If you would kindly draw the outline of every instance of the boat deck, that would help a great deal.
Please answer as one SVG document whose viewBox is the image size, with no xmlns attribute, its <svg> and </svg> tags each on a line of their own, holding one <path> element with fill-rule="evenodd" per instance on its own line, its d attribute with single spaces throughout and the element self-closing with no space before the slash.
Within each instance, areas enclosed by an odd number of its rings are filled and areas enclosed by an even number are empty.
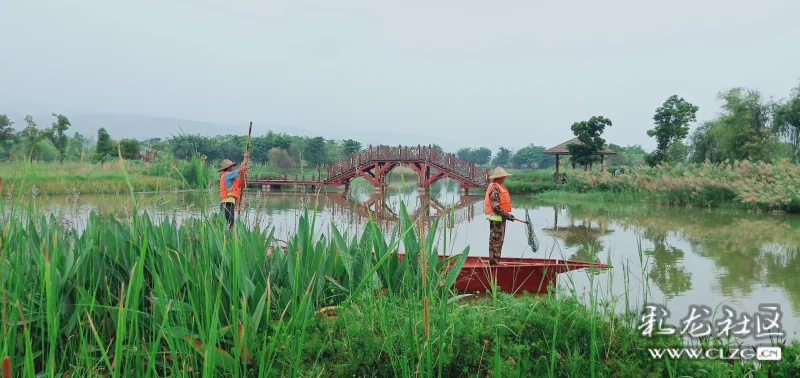
<svg viewBox="0 0 800 378">
<path fill-rule="evenodd" d="M 606 269 L 611 267 L 609 265 L 590 262 L 570 260 L 534 258 L 502 258 L 498 265 L 489 265 L 489 258 L 480 256 L 469 256 L 465 262 L 454 285 L 455 290 L 468 292 L 492 290 L 490 282 L 495 281 L 499 291 L 510 293 L 547 293 L 550 287 L 555 287 L 557 275 L 569 271 L 581 269 Z"/>
<path fill-rule="evenodd" d="M 491 290 L 491 281 L 496 283 L 498 291 L 515 294 L 524 293 L 547 293 L 551 287 L 555 287 L 558 274 L 574 270 L 585 269 L 598 270 L 611 268 L 606 264 L 572 260 L 533 258 L 501 258 L 499 265 L 490 265 L 488 256 L 468 256 L 452 288 L 464 292 L 477 292 Z M 399 259 L 403 259 L 404 255 L 399 253 Z M 441 262 L 447 256 L 440 256 Z M 281 248 L 285 253 L 285 247 Z M 271 248 L 268 253 L 272 252 Z"/>
</svg>

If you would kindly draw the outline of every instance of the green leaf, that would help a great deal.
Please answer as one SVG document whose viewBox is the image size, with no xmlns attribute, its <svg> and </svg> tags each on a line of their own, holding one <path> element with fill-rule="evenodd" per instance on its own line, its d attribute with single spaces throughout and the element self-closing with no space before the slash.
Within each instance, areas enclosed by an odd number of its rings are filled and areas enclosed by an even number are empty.
<svg viewBox="0 0 800 378">
<path fill-rule="evenodd" d="M 236 360 L 227 352 L 218 347 L 214 347 L 215 353 L 215 361 L 219 367 L 229 373 L 234 372 L 236 365 Z M 193 338 L 187 335 L 183 338 L 198 352 L 201 357 L 205 358 L 208 348 L 198 339 Z"/>
<path fill-rule="evenodd" d="M 469 245 L 464 250 L 458 257 L 455 263 L 449 268 L 445 282 L 445 288 L 449 290 L 455 282 L 469 254 Z"/>
<path fill-rule="evenodd" d="M 447 303 L 450 304 L 454 303 L 462 299 L 473 296 L 475 294 L 462 294 L 448 299 Z"/>
<path fill-rule="evenodd" d="M 337 282 L 331 277 L 329 275 L 325 275 L 326 280 L 340 290 L 341 290 L 346 293 L 349 293 L 349 290 Z"/>
<path fill-rule="evenodd" d="M 344 267 L 348 277 L 348 282 L 357 282 L 361 279 L 355 277 L 354 260 L 355 260 L 350 248 L 344 238 L 340 233 L 338 229 L 335 225 L 331 225 L 333 235 L 335 243 L 337 247 L 342 260 L 342 263 Z"/>
<path fill-rule="evenodd" d="M 268 295 L 268 290 L 265 289 L 263 294 L 258 303 L 252 317 L 252 323 L 253 329 L 251 334 L 254 336 L 258 334 L 258 331 L 261 323 L 261 319 L 265 309 L 266 302 Z"/>
</svg>

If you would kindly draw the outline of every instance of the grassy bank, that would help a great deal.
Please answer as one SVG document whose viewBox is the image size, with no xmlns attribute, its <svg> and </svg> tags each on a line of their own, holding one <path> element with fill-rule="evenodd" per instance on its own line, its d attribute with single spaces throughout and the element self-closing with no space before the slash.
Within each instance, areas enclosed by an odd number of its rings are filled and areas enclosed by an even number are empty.
<svg viewBox="0 0 800 378">
<path fill-rule="evenodd" d="M 560 186 L 553 182 L 553 177 L 554 171 L 549 169 L 522 169 L 508 168 L 506 171 L 513 175 L 506 179 L 505 184 L 511 194 L 524 195 L 536 195 L 542 193 L 560 189 Z"/>
<path fill-rule="evenodd" d="M 99 164 L 68 162 L 61 164 L 54 162 L 39 163 L 14 162 L 0 164 L 0 178 L 2 178 L 2 195 L 6 196 L 10 193 L 12 197 L 18 194 L 21 188 L 24 195 L 41 194 L 49 195 L 78 193 L 87 194 L 104 194 L 127 193 L 129 189 L 125 174 L 119 162 L 103 163 Z M 214 170 L 198 161 L 192 162 L 182 162 L 174 166 L 169 162 L 145 163 L 137 161 L 125 161 L 131 180 L 130 184 L 136 192 L 168 191 L 174 189 L 195 188 L 201 177 L 209 177 Z"/>
<path fill-rule="evenodd" d="M 130 217 L 90 217 L 82 234 L 51 217 L 36 217 L 30 223 L 15 215 L 3 219 L 0 278 L 4 292 L 0 306 L 5 330 L 0 347 L 18 376 L 202 376 L 206 377 L 329 376 L 404 376 L 669 377 L 688 376 L 776 377 L 790 376 L 795 362 L 766 363 L 757 370 L 752 364 L 709 361 L 670 361 L 649 359 L 642 348 L 681 344 L 676 338 L 643 339 L 634 329 L 635 314 L 616 312 L 592 286 L 586 299 L 570 289 L 558 296 L 513 298 L 488 289 L 489 297 L 475 301 L 448 290 L 470 249 L 452 255 L 452 270 L 437 260 L 441 251 L 447 251 L 452 235 L 452 219 L 433 220 L 428 226 L 411 219 L 401 204 L 399 226 L 388 236 L 371 221 L 360 235 L 345 235 L 334 226 L 320 231 L 314 213 L 302 213 L 296 233 L 285 244 L 289 253 L 282 253 L 271 229 L 247 229 L 240 223 L 229 233 L 217 213 L 177 223 L 174 219 L 153 220 L 134 211 Z M 785 355 L 795 356 L 796 345 L 784 350 Z M 399 261 L 398 249 L 407 255 Z"/>
<path fill-rule="evenodd" d="M 532 195 L 537 195 L 543 193 L 562 189 L 560 185 L 551 181 L 547 181 L 541 182 L 542 181 L 532 182 L 518 181 L 508 180 L 504 184 L 511 194 Z"/>
<path fill-rule="evenodd" d="M 511 179 L 519 179 L 523 181 L 531 181 L 534 177 L 538 181 L 552 181 L 554 173 L 554 171 L 552 168 L 548 169 L 538 169 L 516 168 L 506 168 L 506 171 L 511 174 L 512 174 Z"/>
<path fill-rule="evenodd" d="M 716 164 L 696 164 L 634 168 L 617 177 L 606 171 L 570 171 L 567 184 L 561 189 L 566 192 L 582 194 L 580 198 L 594 200 L 628 202 L 644 202 L 686 206 L 711 207 L 730 206 L 759 211 L 777 211 L 800 212 L 800 166 L 784 160 L 776 164 L 754 163 L 746 161 Z M 543 198 L 554 198 L 575 197 L 563 193 L 546 193 Z"/>
</svg>

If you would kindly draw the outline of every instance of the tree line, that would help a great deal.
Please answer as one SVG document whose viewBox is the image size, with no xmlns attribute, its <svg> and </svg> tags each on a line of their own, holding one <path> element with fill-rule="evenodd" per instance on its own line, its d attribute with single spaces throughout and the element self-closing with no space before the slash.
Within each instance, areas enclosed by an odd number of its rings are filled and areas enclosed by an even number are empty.
<svg viewBox="0 0 800 378">
<path fill-rule="evenodd" d="M 791 91 L 790 97 L 776 101 L 765 98 L 759 91 L 745 88 L 735 88 L 720 93 L 719 98 L 722 102 L 721 112 L 716 118 L 702 123 L 689 138 L 688 153 L 692 161 L 699 162 L 706 160 L 717 163 L 728 159 L 770 162 L 780 158 L 789 158 L 796 163 L 800 158 L 800 84 Z"/>
<path fill-rule="evenodd" d="M 757 90 L 739 87 L 719 92 L 718 97 L 722 103 L 720 111 L 716 117 L 702 123 L 689 135 L 690 125 L 696 121 L 699 108 L 678 95 L 672 95 L 656 110 L 653 117 L 654 127 L 645 132 L 656 140 L 656 148 L 646 155 L 640 147 L 628 146 L 615 160 L 611 159 L 612 164 L 626 158 L 635 163 L 640 156 L 640 162 L 652 166 L 666 163 L 705 162 L 719 163 L 724 161 L 745 160 L 770 163 L 786 157 L 796 163 L 800 157 L 800 84 L 790 92 L 789 97 L 775 101 L 766 98 Z M 608 147 L 602 136 L 603 131 L 613 123 L 600 115 L 585 121 L 576 122 L 570 127 L 581 143 L 568 146 L 571 162 L 586 166 L 599 161 L 597 153 Z"/>
<path fill-rule="evenodd" d="M 486 147 L 472 148 L 462 148 L 457 151 L 456 155 L 459 159 L 479 165 L 484 166 L 488 165 L 497 166 L 514 165 L 535 168 L 545 168 L 553 164 L 548 157 L 544 155 L 545 147 L 538 146 L 531 144 L 516 151 L 501 147 L 498 149 L 497 153 L 493 155 L 492 150 Z"/>
<path fill-rule="evenodd" d="M 757 89 L 735 88 L 720 92 L 717 97 L 723 102 L 716 118 L 703 122 L 689 135 L 690 126 L 697 121 L 698 107 L 676 95 L 670 96 L 653 114 L 653 127 L 645 133 L 656 140 L 656 148 L 648 153 L 639 145 L 621 146 L 606 142 L 602 135 L 605 129 L 612 126 L 612 121 L 602 115 L 573 123 L 571 129 L 580 143 L 567 146 L 570 153 L 569 163 L 587 166 L 599 161 L 598 152 L 608 148 L 617 152 L 605 161 L 612 166 L 656 165 L 666 163 L 742 160 L 771 162 L 786 157 L 795 162 L 800 161 L 800 84 L 790 92 L 789 97 L 778 100 L 767 99 Z M 239 135 L 208 136 L 184 134 L 165 139 L 153 138 L 141 142 L 131 139 L 113 140 L 105 128 L 101 128 L 95 136 L 88 138 L 78 133 L 67 136 L 71 123 L 65 115 L 52 113 L 54 119 L 50 127 L 40 128 L 30 115 L 25 117 L 26 126 L 17 132 L 6 115 L 0 113 L 0 159 L 56 161 L 88 159 L 95 162 L 116 157 L 119 144 L 123 158 L 134 159 L 144 149 L 166 153 L 179 160 L 188 160 L 197 154 L 213 162 L 228 159 L 242 161 L 248 137 Z M 322 167 L 345 158 L 362 149 L 362 143 L 351 139 L 337 141 L 318 137 L 300 137 L 270 131 L 266 134 L 251 138 L 250 156 L 252 161 L 280 168 L 291 168 L 301 165 L 308 167 Z M 501 146 L 495 154 L 488 147 L 462 148 L 456 152 L 457 158 L 480 165 L 548 168 L 554 164 L 554 159 L 544 154 L 546 147 L 531 144 L 515 151 Z"/>
<path fill-rule="evenodd" d="M 188 134 L 182 134 L 165 140 L 153 138 L 142 141 L 131 139 L 114 140 L 105 128 L 99 129 L 96 136 L 88 137 L 76 132 L 70 137 L 67 133 L 71 125 L 68 117 L 61 114 L 52 114 L 55 119 L 50 127 L 41 128 L 30 115 L 25 117 L 26 127 L 17 132 L 7 115 L 0 113 L 0 159 L 6 160 L 71 161 L 86 161 L 99 162 L 117 157 L 120 152 L 124 159 L 132 160 L 145 150 L 155 151 L 180 160 L 189 160 L 197 154 L 213 162 L 229 159 L 236 161 L 242 161 L 247 142 L 247 136 L 226 135 L 213 137 Z M 342 159 L 362 149 L 361 143 L 351 139 L 339 141 L 325 139 L 321 137 L 298 137 L 270 131 L 266 135 L 251 137 L 250 160 L 257 163 L 268 163 L 277 168 L 291 168 L 304 164 L 310 167 L 320 167 Z"/>
<path fill-rule="evenodd" d="M 101 128 L 98 132 L 96 143 L 93 137 L 88 137 L 76 132 L 70 137 L 67 132 L 72 125 L 67 116 L 53 113 L 54 120 L 49 127 L 40 127 L 30 114 L 24 118 L 26 125 L 23 129 L 18 131 L 13 128 L 14 123 L 4 114 L 0 114 L 0 159 L 8 160 L 47 161 L 78 161 L 89 160 L 97 162 L 110 156 L 115 158 L 119 154 L 117 142 L 113 141 L 105 129 Z M 132 139 L 121 139 L 119 145 L 123 158 L 130 159 L 137 158 L 141 146 L 139 141 Z"/>
<path fill-rule="evenodd" d="M 322 137 L 306 137 L 294 136 L 270 131 L 264 135 L 251 137 L 250 158 L 252 162 L 272 165 L 277 168 L 293 168 L 302 164 L 307 167 L 320 167 L 327 166 L 332 162 L 341 160 L 362 149 L 361 143 L 351 139 L 347 139 L 339 141 L 326 139 Z M 189 159 L 195 154 L 200 154 L 212 161 L 220 161 L 227 158 L 236 161 L 242 161 L 247 143 L 247 136 L 229 135 L 211 137 L 199 135 L 188 135 L 184 134 L 170 138 L 166 141 L 168 150 L 178 159 Z"/>
<path fill-rule="evenodd" d="M 783 158 L 796 162 L 800 159 L 800 84 L 791 90 L 789 97 L 778 100 L 767 99 L 757 90 L 739 87 L 719 92 L 718 97 L 722 103 L 719 114 L 713 119 L 703 122 L 689 135 L 690 126 L 697 121 L 696 115 L 700 108 L 677 95 L 670 96 L 655 112 L 653 118 L 654 128 L 646 130 L 646 134 L 656 140 L 656 148 L 648 153 L 639 145 L 631 145 L 624 147 L 606 142 L 602 135 L 605 129 L 613 125 L 611 120 L 602 116 L 595 116 L 587 120 L 573 123 L 570 128 L 581 143 L 567 145 L 570 155 L 568 163 L 589 166 L 600 161 L 598 153 L 608 148 L 616 152 L 605 161 L 612 166 L 660 165 L 665 163 L 706 162 L 719 163 L 724 161 L 743 160 L 773 162 Z M 544 155 L 545 148 L 531 144 L 515 152 L 501 146 L 493 158 L 489 148 L 461 148 L 457 154 L 459 158 L 481 165 L 491 164 L 495 166 L 508 165 L 546 168 L 554 164 L 553 158 Z"/>
<path fill-rule="evenodd" d="M 96 135 L 88 137 L 76 132 L 69 138 L 66 133 L 71 124 L 68 118 L 61 114 L 53 114 L 55 120 L 49 128 L 40 128 L 30 115 L 25 117 L 27 125 L 22 131 L 14 131 L 13 124 L 6 115 L 0 113 L 0 159 L 8 160 L 71 161 L 87 161 L 98 162 L 115 158 L 118 153 L 118 143 L 124 159 L 132 160 L 145 150 L 156 151 L 179 160 L 189 160 L 196 155 L 204 156 L 209 161 L 218 162 L 224 159 L 242 161 L 248 137 L 241 135 L 206 136 L 195 134 L 182 134 L 165 139 L 153 138 L 142 141 L 131 139 L 114 140 L 105 128 L 99 129 Z M 293 168 L 303 164 L 308 167 L 323 167 L 347 157 L 363 148 L 360 142 L 350 139 L 338 141 L 325 139 L 321 137 L 301 137 L 270 131 L 264 135 L 251 137 L 250 157 L 252 162 L 270 165 L 277 168 Z M 460 159 L 480 165 L 511 165 L 535 168 L 546 168 L 554 165 L 553 158 L 544 155 L 545 147 L 532 144 L 515 151 L 501 147 L 495 156 L 488 147 L 458 149 L 456 156 Z M 438 145 L 433 147 L 442 150 Z"/>
<path fill-rule="evenodd" d="M 719 92 L 718 99 L 722 102 L 720 111 L 715 118 L 703 122 L 689 135 L 689 125 L 697 121 L 696 114 L 699 108 L 676 95 L 671 96 L 657 109 L 653 118 L 655 127 L 647 131 L 648 136 L 656 138 L 657 146 L 646 158 L 645 162 L 651 166 L 667 162 L 672 163 L 686 162 L 701 163 L 707 161 L 717 164 L 724 161 L 745 160 L 763 162 L 773 162 L 785 158 L 797 163 L 800 153 L 800 84 L 791 90 L 789 97 L 778 100 L 767 99 L 759 90 L 738 87 Z"/>
</svg>

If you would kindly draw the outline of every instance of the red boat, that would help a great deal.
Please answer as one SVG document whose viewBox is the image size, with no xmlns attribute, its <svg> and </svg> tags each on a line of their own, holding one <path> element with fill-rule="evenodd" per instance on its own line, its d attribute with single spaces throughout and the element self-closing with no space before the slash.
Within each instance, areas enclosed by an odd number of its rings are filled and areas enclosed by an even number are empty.
<svg viewBox="0 0 800 378">
<path fill-rule="evenodd" d="M 453 286 L 457 290 L 464 292 L 490 291 L 492 278 L 496 279 L 498 291 L 510 293 L 547 293 L 550 286 L 555 287 L 557 275 L 568 271 L 588 268 L 597 270 L 611 268 L 607 264 L 570 260 L 533 258 L 501 258 L 499 265 L 489 266 L 489 257 L 477 256 L 468 256 Z M 399 254 L 399 259 L 403 260 L 404 254 Z M 268 250 L 268 255 L 272 253 L 272 246 Z M 285 252 L 287 247 L 283 246 L 280 248 Z M 440 256 L 440 261 L 444 259 L 444 256 Z"/>
<path fill-rule="evenodd" d="M 489 257 L 468 256 L 454 284 L 455 289 L 466 292 L 483 291 L 490 290 L 492 278 L 496 280 L 498 291 L 510 293 L 546 293 L 551 285 L 555 287 L 557 275 L 568 271 L 587 268 L 592 269 L 606 269 L 610 267 L 606 264 L 569 260 L 533 258 L 501 258 L 499 265 L 489 266 Z"/>
</svg>

